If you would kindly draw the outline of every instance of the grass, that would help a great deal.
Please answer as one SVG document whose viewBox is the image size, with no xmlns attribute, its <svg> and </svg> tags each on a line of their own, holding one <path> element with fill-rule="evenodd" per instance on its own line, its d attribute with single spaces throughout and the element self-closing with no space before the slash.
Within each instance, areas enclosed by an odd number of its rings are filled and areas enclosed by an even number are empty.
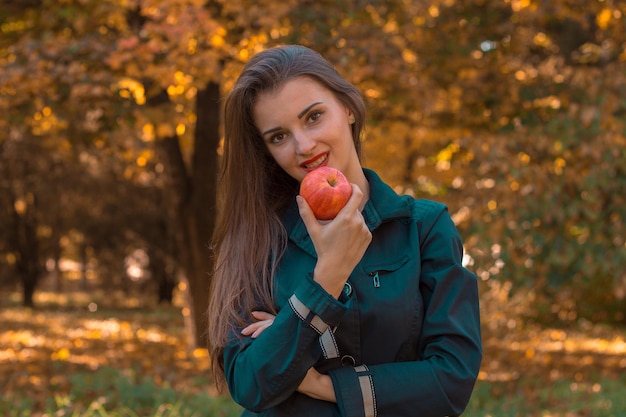
<svg viewBox="0 0 626 417">
<path fill-rule="evenodd" d="M 218 395 L 210 378 L 209 360 L 204 350 L 188 351 L 185 345 L 180 307 L 146 306 L 138 302 L 122 307 L 109 306 L 90 295 L 81 294 L 64 297 L 42 294 L 40 308 L 33 310 L 19 307 L 17 303 L 5 302 L 0 313 L 0 417 L 232 417 L 241 415 L 241 409 L 228 396 Z M 626 329 L 582 322 L 577 328 L 561 329 L 505 321 L 503 326 L 495 325 L 498 316 L 487 307 L 483 330 L 485 355 L 479 379 L 464 417 L 626 417 Z M 85 306 L 98 302 L 98 311 L 91 311 Z"/>
<path fill-rule="evenodd" d="M 48 399 L 42 411 L 33 413 L 34 403 L 27 395 L 15 398 L 0 398 L 0 414 L 4 417 L 32 417 L 36 416 L 65 417 L 233 417 L 241 415 L 241 408 L 226 397 L 212 397 L 200 392 L 177 392 L 166 384 L 158 384 L 148 376 L 141 376 L 133 371 L 104 367 L 92 373 L 80 373 L 70 376 L 71 388 L 68 393 L 55 395 Z M 549 385 L 540 383 L 534 379 L 526 379 L 513 382 L 498 383 L 479 380 L 464 417 L 622 417 L 626 415 L 626 398 L 624 394 L 626 375 L 618 379 L 607 379 L 591 384 L 561 380 Z M 198 381 L 201 385 L 207 381 Z"/>
<path fill-rule="evenodd" d="M 626 417 L 626 398 L 625 394 L 626 380 L 626 375 L 617 379 L 605 378 L 593 383 L 578 383 L 565 380 L 558 380 L 551 384 L 547 384 L 535 379 L 525 379 L 505 384 L 479 380 L 469 405 L 462 417 L 616 417 Z"/>
<path fill-rule="evenodd" d="M 70 376 L 71 389 L 66 393 L 59 393 L 47 398 L 42 410 L 34 411 L 37 407 L 34 401 L 27 396 L 0 399 L 0 415 L 8 417 L 32 417 L 39 416 L 62 417 L 195 417 L 239 416 L 242 409 L 226 397 L 220 396 L 216 397 L 198 392 L 177 392 L 166 384 L 158 384 L 148 376 L 140 376 L 133 371 L 104 367 L 92 373 L 80 373 Z"/>
</svg>

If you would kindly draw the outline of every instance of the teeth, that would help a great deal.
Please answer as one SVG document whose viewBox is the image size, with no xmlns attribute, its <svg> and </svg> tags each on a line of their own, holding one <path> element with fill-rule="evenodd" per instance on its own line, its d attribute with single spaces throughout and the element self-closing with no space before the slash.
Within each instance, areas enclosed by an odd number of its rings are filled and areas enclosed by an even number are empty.
<svg viewBox="0 0 626 417">
<path fill-rule="evenodd" d="M 318 167 L 319 166 L 323 163 L 324 163 L 328 156 L 329 155 L 324 155 L 324 156 L 320 158 L 312 163 L 304 166 L 309 169 Z"/>
</svg>

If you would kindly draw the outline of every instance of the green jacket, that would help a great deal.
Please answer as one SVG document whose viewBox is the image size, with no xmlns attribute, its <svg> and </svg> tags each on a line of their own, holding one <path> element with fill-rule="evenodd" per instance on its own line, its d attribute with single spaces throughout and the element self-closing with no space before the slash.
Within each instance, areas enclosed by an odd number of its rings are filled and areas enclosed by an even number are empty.
<svg viewBox="0 0 626 417">
<path fill-rule="evenodd" d="M 383 417 L 437 417 L 459 415 L 467 404 L 477 377 L 482 356 L 476 276 L 462 266 L 462 242 L 445 206 L 431 201 L 399 196 L 370 170 L 364 170 L 370 185 L 370 198 L 362 212 L 373 236 L 371 244 L 350 277 L 338 301 L 311 279 L 317 255 L 294 203 L 282 216 L 290 240 L 275 277 L 275 301 L 278 312 L 273 324 L 257 338 L 233 339 L 224 352 L 226 381 L 233 399 L 247 410 L 242 416 Z M 313 399 L 295 391 L 311 365 L 331 376 L 338 404 Z"/>
</svg>

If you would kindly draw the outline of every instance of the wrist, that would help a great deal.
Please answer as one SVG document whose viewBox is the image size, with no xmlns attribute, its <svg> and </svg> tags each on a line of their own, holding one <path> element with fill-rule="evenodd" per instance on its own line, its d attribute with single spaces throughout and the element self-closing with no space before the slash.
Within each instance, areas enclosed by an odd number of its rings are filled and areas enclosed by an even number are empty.
<svg viewBox="0 0 626 417">
<path fill-rule="evenodd" d="M 336 402 L 336 398 L 332 379 L 327 375 L 321 374 L 311 367 L 298 389 L 299 392 L 315 399 L 332 402 Z"/>
<path fill-rule="evenodd" d="M 334 386 L 331 377 L 327 375 L 321 374 L 319 378 L 320 385 L 323 391 L 324 400 L 332 402 L 336 402 L 336 398 L 334 390 Z"/>
<path fill-rule="evenodd" d="M 319 284 L 327 292 L 334 297 L 337 298 L 340 296 L 348 277 L 343 278 L 335 272 L 333 272 L 324 268 L 318 268 L 317 265 L 313 272 L 313 280 Z"/>
</svg>

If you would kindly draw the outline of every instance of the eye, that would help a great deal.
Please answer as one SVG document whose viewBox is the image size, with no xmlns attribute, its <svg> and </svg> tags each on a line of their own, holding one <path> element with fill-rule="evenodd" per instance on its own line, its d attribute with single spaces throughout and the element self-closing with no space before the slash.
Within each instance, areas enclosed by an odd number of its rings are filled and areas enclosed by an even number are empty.
<svg viewBox="0 0 626 417">
<path fill-rule="evenodd" d="M 282 142 L 286 137 L 286 135 L 285 134 L 281 132 L 282 133 L 277 133 L 273 135 L 269 138 L 269 142 L 273 144 L 278 144 Z"/>
<path fill-rule="evenodd" d="M 314 110 L 309 114 L 308 119 L 309 122 L 314 122 L 318 120 L 321 116 L 323 113 L 322 111 L 318 110 Z"/>
</svg>

